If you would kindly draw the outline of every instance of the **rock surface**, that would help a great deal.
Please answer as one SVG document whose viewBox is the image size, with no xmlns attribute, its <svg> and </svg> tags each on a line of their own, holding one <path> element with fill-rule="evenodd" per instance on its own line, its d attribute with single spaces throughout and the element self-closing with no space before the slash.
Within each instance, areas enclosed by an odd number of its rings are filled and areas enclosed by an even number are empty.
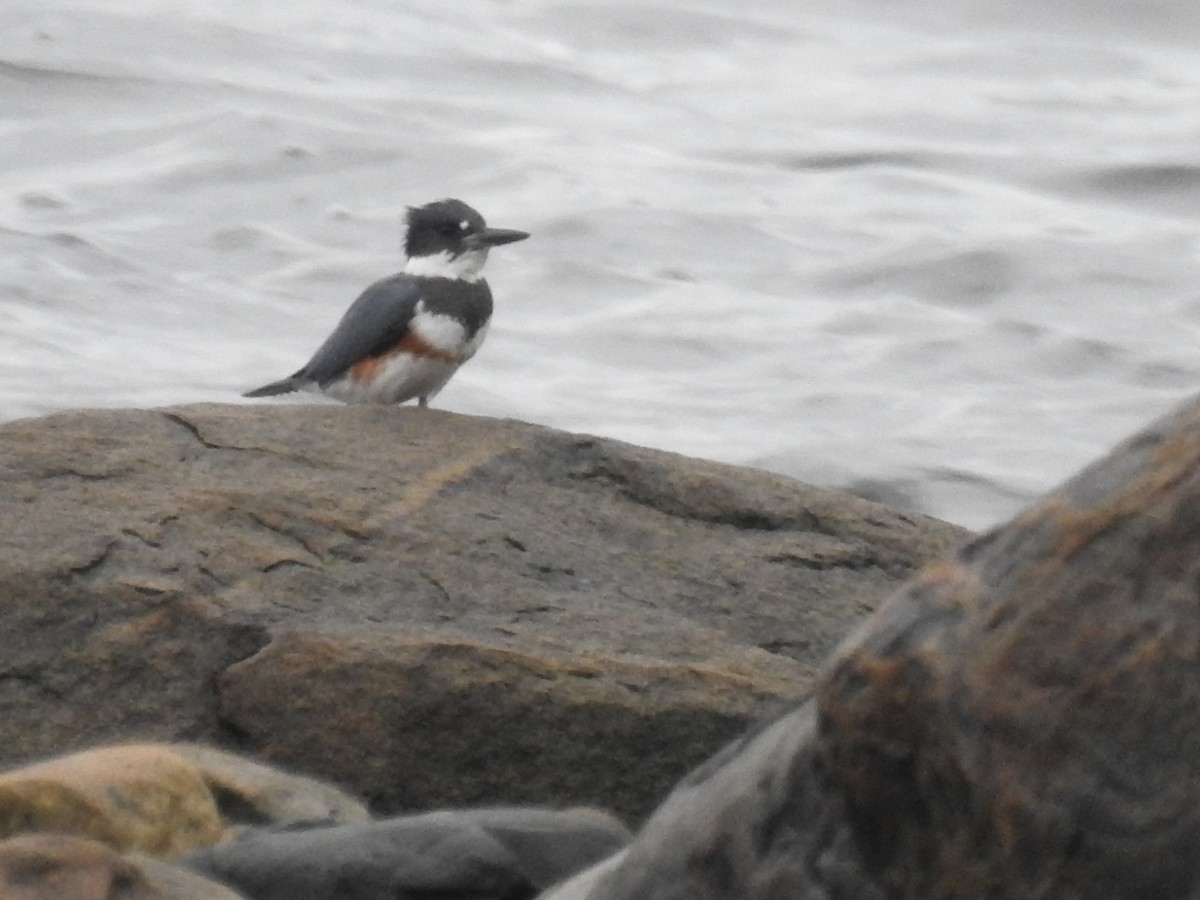
<svg viewBox="0 0 1200 900">
<path fill-rule="evenodd" d="M 0 773 L 0 838 L 38 830 L 94 838 L 118 850 L 165 856 L 187 852 L 227 838 L 231 828 L 241 825 L 363 822 L 371 818 L 365 806 L 354 798 L 316 780 L 288 773 L 213 748 L 192 744 L 165 745 L 135 744 L 90 749 Z"/>
<path fill-rule="evenodd" d="M 210 746 L 192 743 L 169 744 L 169 749 L 195 766 L 213 796 L 226 828 L 248 825 L 292 826 L 318 824 L 345 824 L 369 821 L 371 816 L 365 804 L 335 787 L 306 776 L 280 770 Z"/>
<path fill-rule="evenodd" d="M 629 832 L 611 817 L 594 810 L 554 810 L 527 808 L 497 808 L 437 812 L 357 824 L 296 830 L 255 829 L 238 840 L 204 849 L 181 859 L 180 863 L 234 888 L 252 900 L 422 900 L 429 897 L 481 900 L 515 900 L 529 897 L 618 851 L 629 840 Z"/>
<path fill-rule="evenodd" d="M 775 705 L 808 690 L 818 663 L 844 634 L 905 577 L 964 537 L 961 530 L 788 479 L 517 423 L 405 408 L 197 406 L 164 410 L 76 412 L 0 425 L 0 627 L 7 651 L 0 663 L 0 764 L 97 743 L 136 739 L 213 741 L 333 781 L 385 812 L 502 802 L 600 805 L 634 817 L 648 810 L 685 771 Z"/>
<path fill-rule="evenodd" d="M 1194 401 L 1123 444 L 1014 521 L 968 544 L 952 560 L 931 566 L 892 598 L 851 637 L 821 677 L 815 697 L 742 738 L 689 775 L 650 819 L 623 857 L 548 894 L 554 900 L 829 898 L 958 900 L 1196 898 L 1200 893 L 1200 629 L 1200 401 Z"/>
<path fill-rule="evenodd" d="M 6 837 L 29 831 L 52 831 L 98 839 L 119 851 L 138 850 L 157 855 L 172 855 L 205 846 L 225 838 L 226 831 L 214 798 L 197 769 L 181 757 L 160 746 L 140 745 L 98 749 L 56 758 L 0 774 L 0 836 Z"/>
<path fill-rule="evenodd" d="M 240 896 L 228 888 L 182 868 L 169 865 L 150 858 L 119 854 L 111 847 L 98 841 L 73 836 L 52 834 L 33 834 L 0 840 L 0 897 L 4 900 L 240 900 Z"/>
</svg>

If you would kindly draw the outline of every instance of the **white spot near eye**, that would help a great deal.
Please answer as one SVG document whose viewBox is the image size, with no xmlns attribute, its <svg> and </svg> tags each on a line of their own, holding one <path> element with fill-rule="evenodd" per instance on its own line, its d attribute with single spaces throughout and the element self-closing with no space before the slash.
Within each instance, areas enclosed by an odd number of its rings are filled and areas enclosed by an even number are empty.
<svg viewBox="0 0 1200 900">
<path fill-rule="evenodd" d="M 459 224 L 460 230 L 465 231 L 469 229 L 470 223 L 466 220 L 462 220 Z"/>
</svg>

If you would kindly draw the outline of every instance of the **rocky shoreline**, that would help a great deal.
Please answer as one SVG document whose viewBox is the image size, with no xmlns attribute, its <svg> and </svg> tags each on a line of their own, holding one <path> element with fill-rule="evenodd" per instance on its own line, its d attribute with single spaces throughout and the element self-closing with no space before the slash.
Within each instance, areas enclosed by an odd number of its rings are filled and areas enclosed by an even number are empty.
<svg viewBox="0 0 1200 900">
<path fill-rule="evenodd" d="M 9 766 L 93 745 L 130 741 L 200 741 L 336 782 L 384 814 L 484 803 L 599 805 L 633 821 L 649 812 L 679 777 L 759 717 L 811 688 L 817 667 L 845 633 L 903 580 L 965 536 L 954 527 L 776 476 L 523 424 L 416 409 L 215 406 L 70 412 L 0 427 L 0 580 L 7 651 L 0 670 L 0 764 Z"/>
<path fill-rule="evenodd" d="M 1137 434 L 1010 523 L 971 540 L 953 527 L 767 475 L 530 426 L 413 410 L 192 407 L 160 411 L 72 413 L 0 427 L 7 534 L 0 560 L 8 652 L 0 678 L 9 769 L 0 780 L 0 879 L 34 871 L 102 886 L 81 897 L 361 898 L 451 896 L 572 900 L 732 897 L 1198 897 L 1200 872 L 1187 851 L 1200 835 L 1200 527 L 1200 399 Z M 171 743 L 112 747 L 38 763 L 46 755 L 129 736 Z M 170 871 L 191 886 L 169 889 Z"/>
<path fill-rule="evenodd" d="M 295 825 L 295 818 L 247 797 L 246 779 L 213 774 L 268 762 L 341 786 L 329 789 L 381 817 L 478 807 L 601 808 L 635 826 L 686 772 L 764 715 L 810 690 L 819 664 L 845 633 L 903 580 L 965 537 L 961 529 L 779 477 L 524 424 L 412 409 L 210 406 L 152 410 L 79 411 L 0 425 L 0 512 L 11 525 L 0 538 L 0 585 L 7 653 L 0 667 L 0 760 L 15 778 L 48 756 L 131 740 L 160 742 L 154 760 L 174 759 L 188 746 L 191 790 L 202 782 L 252 815 L 245 824 Z M 88 755 L 67 757 L 70 791 L 100 776 L 90 795 L 112 792 L 111 773 Z M 65 828 L 131 852 L 164 854 L 164 845 L 114 842 L 115 829 Z M 63 829 L 29 796 L 7 821 Z M 115 746 L 97 753 L 152 752 Z"/>
</svg>

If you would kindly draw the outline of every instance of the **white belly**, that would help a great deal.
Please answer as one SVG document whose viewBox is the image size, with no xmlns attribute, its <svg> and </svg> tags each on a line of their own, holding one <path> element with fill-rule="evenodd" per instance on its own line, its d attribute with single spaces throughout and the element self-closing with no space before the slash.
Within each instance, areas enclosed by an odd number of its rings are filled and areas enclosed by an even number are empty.
<svg viewBox="0 0 1200 900">
<path fill-rule="evenodd" d="M 460 366 L 437 358 L 416 357 L 404 352 L 380 361 L 379 368 L 370 380 L 357 381 L 346 375 L 320 389 L 324 394 L 346 403 L 398 404 L 417 397 L 431 398 L 443 388 Z"/>
</svg>

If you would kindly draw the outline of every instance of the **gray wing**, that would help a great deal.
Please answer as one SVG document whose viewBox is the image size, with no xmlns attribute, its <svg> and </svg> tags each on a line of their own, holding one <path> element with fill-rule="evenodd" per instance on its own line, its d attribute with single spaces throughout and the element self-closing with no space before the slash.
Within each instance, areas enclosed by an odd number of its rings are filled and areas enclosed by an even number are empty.
<svg viewBox="0 0 1200 900">
<path fill-rule="evenodd" d="M 318 349 L 310 360 L 293 378 L 324 383 L 338 376 L 363 359 L 382 354 L 392 349 L 404 336 L 412 319 L 420 295 L 417 281 L 411 276 L 400 274 L 372 283 L 350 306 L 332 333 Z"/>
</svg>

